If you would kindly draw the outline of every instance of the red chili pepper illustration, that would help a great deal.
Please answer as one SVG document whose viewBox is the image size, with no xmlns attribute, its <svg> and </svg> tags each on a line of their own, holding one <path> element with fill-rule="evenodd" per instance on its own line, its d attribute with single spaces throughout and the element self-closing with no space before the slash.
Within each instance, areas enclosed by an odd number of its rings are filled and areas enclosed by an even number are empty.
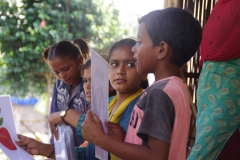
<svg viewBox="0 0 240 160">
<path fill-rule="evenodd" d="M 9 133 L 7 129 L 3 127 L 1 128 L 0 129 L 0 143 L 3 143 L 1 144 L 10 150 L 15 150 L 17 149 L 13 142 L 12 141 Z"/>
</svg>

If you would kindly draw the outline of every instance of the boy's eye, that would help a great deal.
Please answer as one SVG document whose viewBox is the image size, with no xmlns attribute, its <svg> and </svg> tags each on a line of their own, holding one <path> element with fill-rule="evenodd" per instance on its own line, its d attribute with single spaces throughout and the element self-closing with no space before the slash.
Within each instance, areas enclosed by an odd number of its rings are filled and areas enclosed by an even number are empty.
<svg viewBox="0 0 240 160">
<path fill-rule="evenodd" d="M 54 72 L 55 75 L 58 75 L 60 73 L 58 72 Z"/>
<path fill-rule="evenodd" d="M 138 40 L 138 41 L 136 42 L 139 46 L 142 42 Z"/>
<path fill-rule="evenodd" d="M 135 63 L 131 62 L 130 62 L 125 65 L 128 67 L 134 67 L 135 65 Z"/>
<path fill-rule="evenodd" d="M 111 63 L 111 66 L 115 67 L 119 65 L 116 63 Z"/>
</svg>

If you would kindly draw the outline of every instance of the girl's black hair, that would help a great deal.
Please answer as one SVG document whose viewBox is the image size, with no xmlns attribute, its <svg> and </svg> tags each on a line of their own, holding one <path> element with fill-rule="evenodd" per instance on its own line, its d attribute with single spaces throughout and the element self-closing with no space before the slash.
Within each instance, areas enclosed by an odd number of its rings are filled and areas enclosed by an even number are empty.
<svg viewBox="0 0 240 160">
<path fill-rule="evenodd" d="M 85 40 L 81 39 L 76 39 L 71 42 L 71 41 L 64 40 L 54 44 L 51 46 L 45 49 L 44 49 L 43 53 L 43 57 L 46 63 L 47 62 L 57 57 L 62 58 L 66 58 L 77 59 L 79 55 L 86 59 L 89 57 L 89 53 L 90 49 L 87 42 Z"/>
</svg>

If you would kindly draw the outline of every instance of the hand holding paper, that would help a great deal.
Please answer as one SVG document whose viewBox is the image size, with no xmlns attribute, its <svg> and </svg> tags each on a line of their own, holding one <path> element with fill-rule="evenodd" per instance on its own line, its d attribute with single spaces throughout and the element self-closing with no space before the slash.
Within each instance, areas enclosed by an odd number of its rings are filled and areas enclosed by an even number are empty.
<svg viewBox="0 0 240 160">
<path fill-rule="evenodd" d="M 102 138 L 105 134 L 106 135 L 103 129 L 102 123 L 100 119 L 99 120 L 98 116 L 93 113 L 92 110 L 89 110 L 87 114 L 86 113 L 86 117 L 82 125 L 82 134 L 84 139 L 89 141 L 92 142 L 97 145 L 96 143 L 98 140 L 98 138 Z"/>
<path fill-rule="evenodd" d="M 105 123 L 108 128 L 108 135 L 118 140 L 123 141 L 124 141 L 126 134 L 126 133 L 123 129 L 118 123 L 107 122 Z"/>
<path fill-rule="evenodd" d="M 9 95 L 1 95 L 0 98 L 0 147 L 3 152 L 9 157 L 9 159 L 29 160 L 33 160 L 33 158 L 26 152 L 20 147 L 17 145 L 16 145 L 15 141 L 17 141 L 17 137 L 15 125 L 12 108 L 10 97 Z"/>
<path fill-rule="evenodd" d="M 45 144 L 41 142 L 40 142 L 35 139 L 28 137 L 18 134 L 19 135 L 17 135 L 19 139 L 17 142 L 16 140 L 16 144 L 23 148 L 26 151 L 30 154 L 35 155 L 45 155 L 41 152 L 44 150 L 46 150 L 47 146 L 45 145 L 50 145 L 48 146 L 53 147 L 49 144 Z"/>
</svg>

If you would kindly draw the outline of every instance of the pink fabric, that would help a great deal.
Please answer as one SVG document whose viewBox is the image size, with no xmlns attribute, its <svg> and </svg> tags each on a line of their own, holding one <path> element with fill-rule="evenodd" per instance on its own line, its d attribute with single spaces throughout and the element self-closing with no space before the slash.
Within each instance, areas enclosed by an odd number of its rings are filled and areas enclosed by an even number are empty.
<svg viewBox="0 0 240 160">
<path fill-rule="evenodd" d="M 184 160 L 186 159 L 186 155 L 187 141 L 190 122 L 190 103 L 187 86 L 186 85 L 183 81 L 183 80 L 177 77 L 169 77 L 170 80 L 163 90 L 171 99 L 174 105 L 175 109 L 175 119 L 171 137 L 169 156 L 168 160 Z M 137 136 L 137 132 L 141 123 L 138 123 L 136 127 L 137 128 L 129 127 L 128 126 L 127 136 L 126 134 L 125 142 L 141 145 L 142 144 L 142 140 Z M 139 116 L 137 120 L 141 122 L 143 118 L 144 112 L 141 110 L 135 105 L 134 109 L 133 110 L 137 112 L 138 116 Z M 167 80 L 165 79 L 164 79 L 154 83 L 159 83 L 164 80 Z M 132 115 L 134 115 L 133 112 Z"/>
<path fill-rule="evenodd" d="M 128 143 L 141 145 L 142 143 L 141 137 L 140 139 L 137 135 L 137 132 L 139 128 L 141 123 L 143 118 L 144 112 L 137 107 L 137 105 L 135 105 L 133 109 L 133 111 L 136 111 L 138 116 L 139 116 L 139 121 L 140 123 L 137 123 L 136 129 L 130 126 L 128 127 L 127 134 L 125 138 L 125 142 L 129 142 Z M 134 114 L 132 112 L 131 118 Z M 134 122 L 135 124 L 136 118 L 133 119 L 135 120 Z"/>
<path fill-rule="evenodd" d="M 172 83 L 172 79 L 168 84 L 164 89 L 164 90 L 172 100 L 174 104 L 175 108 L 175 119 L 172 133 L 171 138 L 169 156 L 168 160 L 184 160 L 186 159 L 186 155 L 187 143 L 189 129 L 190 121 L 190 113 L 191 115 L 190 106 L 190 101 L 186 84 L 183 83 L 183 81 L 177 81 L 178 83 Z"/>
</svg>

